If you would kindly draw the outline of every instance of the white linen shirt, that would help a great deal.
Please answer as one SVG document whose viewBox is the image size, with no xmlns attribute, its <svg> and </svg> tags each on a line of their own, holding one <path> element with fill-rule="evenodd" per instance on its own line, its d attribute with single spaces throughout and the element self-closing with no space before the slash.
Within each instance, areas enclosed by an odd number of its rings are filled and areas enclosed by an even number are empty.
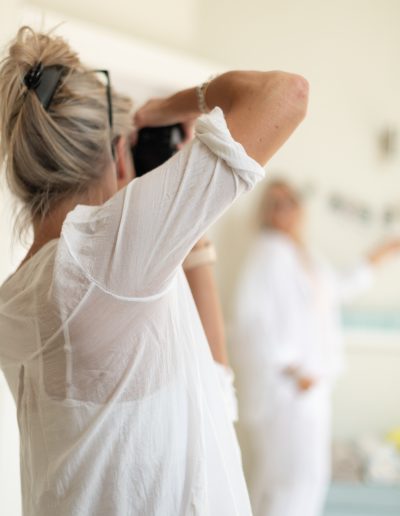
<svg viewBox="0 0 400 516">
<path fill-rule="evenodd" d="M 186 515 L 245 516 L 251 514 L 236 438 L 227 413 L 209 349 L 181 264 L 193 245 L 239 194 L 251 188 L 263 175 L 263 170 L 230 135 L 221 110 L 217 108 L 197 121 L 195 140 L 157 169 L 131 183 L 102 206 L 78 206 L 66 217 L 59 239 L 51 241 L 4 283 L 0 290 L 0 362 L 17 404 L 21 443 L 21 472 L 24 516 L 175 516 Z"/>
<path fill-rule="evenodd" d="M 275 417 L 276 410 L 282 402 L 281 392 L 295 387 L 292 377 L 283 371 L 289 367 L 296 367 L 302 375 L 315 378 L 317 382 L 332 385 L 344 366 L 343 341 L 340 320 L 340 308 L 342 303 L 358 295 L 371 285 L 373 277 L 371 266 L 364 261 L 345 271 L 337 271 L 310 249 L 305 250 L 306 259 L 292 239 L 280 231 L 264 230 L 257 237 L 252 247 L 238 284 L 233 337 L 230 353 L 238 384 L 240 420 L 251 422 Z"/>
</svg>

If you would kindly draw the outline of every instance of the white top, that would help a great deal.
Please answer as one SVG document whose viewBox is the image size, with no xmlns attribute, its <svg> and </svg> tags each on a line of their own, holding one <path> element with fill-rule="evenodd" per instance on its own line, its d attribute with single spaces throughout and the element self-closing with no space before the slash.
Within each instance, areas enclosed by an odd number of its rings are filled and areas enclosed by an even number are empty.
<svg viewBox="0 0 400 516">
<path fill-rule="evenodd" d="M 342 337 L 340 319 L 340 304 L 358 294 L 372 283 L 372 268 L 366 262 L 344 272 L 337 272 L 323 260 L 309 251 L 305 257 L 292 240 L 283 233 L 268 230 L 260 233 L 251 250 L 238 285 L 232 354 L 238 385 L 240 419 L 252 421 L 269 416 L 273 417 L 272 397 L 284 382 L 293 381 L 283 372 L 286 367 L 297 367 L 302 374 L 330 384 L 343 367 Z"/>
<path fill-rule="evenodd" d="M 193 515 L 244 516 L 251 514 L 236 438 L 222 399 L 222 394 L 207 342 L 181 264 L 193 245 L 239 194 L 250 189 L 265 172 L 230 135 L 221 109 L 215 108 L 212 113 L 198 120 L 195 140 L 158 169 L 134 181 L 101 207 L 78 206 L 67 216 L 59 239 L 49 242 L 0 288 L 0 362 L 17 404 L 21 441 L 21 468 L 24 516 L 183 516 Z"/>
</svg>

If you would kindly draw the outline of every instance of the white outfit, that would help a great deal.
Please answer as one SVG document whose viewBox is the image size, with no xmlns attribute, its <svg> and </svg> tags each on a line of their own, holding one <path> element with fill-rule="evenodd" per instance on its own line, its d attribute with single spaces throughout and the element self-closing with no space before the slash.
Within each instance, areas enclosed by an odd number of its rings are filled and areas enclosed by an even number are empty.
<svg viewBox="0 0 400 516">
<path fill-rule="evenodd" d="M 342 367 L 342 343 L 339 320 L 339 302 L 370 285 L 371 269 L 364 263 L 348 274 L 338 275 L 324 262 L 311 256 L 307 267 L 296 245 L 282 233 L 265 230 L 258 238 L 251 252 L 238 288 L 235 333 L 232 349 L 232 357 L 238 383 L 240 430 L 246 444 L 250 493 L 254 514 L 258 516 L 316 516 L 320 514 L 329 477 L 330 405 L 330 391 L 332 382 Z M 292 377 L 283 372 L 287 367 L 297 367 L 302 375 L 317 379 L 317 385 L 305 393 L 299 392 Z"/>
<path fill-rule="evenodd" d="M 24 516 L 234 516 L 250 515 L 251 511 L 235 434 L 224 405 L 218 378 L 192 296 L 181 265 L 192 246 L 239 194 L 251 188 L 265 171 L 231 138 L 221 110 L 217 107 L 211 114 L 198 120 L 195 140 L 157 170 L 136 180 L 101 207 L 78 206 L 67 216 L 59 239 L 49 242 L 0 288 L 0 362 L 17 403 L 21 440 L 21 469 Z"/>
</svg>

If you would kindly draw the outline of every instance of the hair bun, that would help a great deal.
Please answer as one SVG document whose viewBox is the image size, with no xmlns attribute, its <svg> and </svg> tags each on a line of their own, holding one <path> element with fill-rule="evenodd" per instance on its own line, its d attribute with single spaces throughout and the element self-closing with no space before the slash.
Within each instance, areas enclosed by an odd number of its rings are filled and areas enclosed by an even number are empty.
<svg viewBox="0 0 400 516">
<path fill-rule="evenodd" d="M 102 178 L 105 168 L 111 163 L 110 142 L 111 137 L 108 116 L 107 92 L 103 83 L 91 69 L 84 66 L 76 53 L 62 37 L 49 33 L 36 32 L 29 27 L 22 27 L 10 43 L 8 53 L 0 65 L 0 165 L 4 162 L 4 169 L 10 190 L 20 202 L 17 223 L 19 230 L 27 229 L 34 220 L 43 218 L 63 199 L 80 194 Z M 112 91 L 112 114 L 114 118 L 114 136 L 127 135 L 131 128 L 130 100 Z"/>
</svg>

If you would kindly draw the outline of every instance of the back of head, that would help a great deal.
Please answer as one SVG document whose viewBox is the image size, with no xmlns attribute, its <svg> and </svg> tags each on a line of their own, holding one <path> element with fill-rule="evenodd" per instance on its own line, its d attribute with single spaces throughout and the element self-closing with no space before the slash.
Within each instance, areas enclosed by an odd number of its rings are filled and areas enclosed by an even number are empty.
<svg viewBox="0 0 400 516">
<path fill-rule="evenodd" d="M 90 185 L 100 180 L 105 169 L 111 163 L 111 139 L 129 133 L 131 125 L 131 102 L 126 98 L 112 92 L 113 124 L 113 135 L 110 134 L 107 99 L 105 85 L 95 72 L 83 66 L 77 55 L 62 38 L 49 34 L 38 33 L 27 27 L 22 27 L 12 42 L 0 70 L 0 113 L 1 159 L 5 164 L 6 176 L 10 189 L 21 202 L 21 229 L 25 228 L 33 221 L 46 215 L 58 201 L 87 190 Z M 29 89 L 24 82 L 25 75 L 40 63 L 44 68 L 57 65 L 63 67 L 63 72 L 50 105 L 46 111 L 34 89 Z"/>
</svg>

